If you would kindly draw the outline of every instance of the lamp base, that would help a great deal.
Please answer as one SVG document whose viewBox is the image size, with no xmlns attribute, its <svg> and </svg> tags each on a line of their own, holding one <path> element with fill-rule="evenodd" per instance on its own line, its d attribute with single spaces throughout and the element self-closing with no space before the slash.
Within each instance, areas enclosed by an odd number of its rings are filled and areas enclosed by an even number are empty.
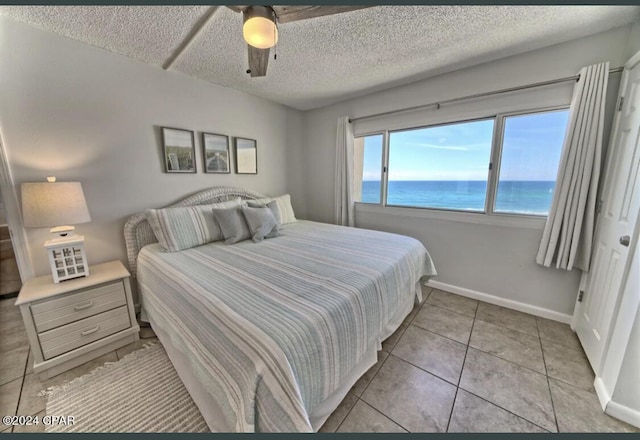
<svg viewBox="0 0 640 440">
<path fill-rule="evenodd" d="M 70 279 L 87 276 L 89 275 L 89 269 L 84 248 L 84 236 L 73 235 L 69 237 L 62 237 L 46 241 L 44 245 L 47 251 L 54 283 Z"/>
<path fill-rule="evenodd" d="M 69 234 L 73 235 L 73 231 L 75 230 L 75 226 L 59 226 L 57 227 L 51 228 L 50 231 L 52 233 L 57 234 L 61 237 L 65 237 L 69 236 Z"/>
</svg>

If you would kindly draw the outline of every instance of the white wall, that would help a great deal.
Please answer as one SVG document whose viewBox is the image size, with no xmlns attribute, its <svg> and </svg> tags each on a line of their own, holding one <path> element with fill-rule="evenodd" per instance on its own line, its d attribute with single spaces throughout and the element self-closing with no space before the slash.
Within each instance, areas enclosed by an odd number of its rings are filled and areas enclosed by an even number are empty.
<svg viewBox="0 0 640 440">
<path fill-rule="evenodd" d="M 59 181 L 81 180 L 93 221 L 77 226 L 77 232 L 85 236 L 87 258 L 91 264 L 118 258 L 126 263 L 122 226 L 129 216 L 148 207 L 161 207 L 199 190 L 218 185 L 235 185 L 274 195 L 288 191 L 287 179 L 297 173 L 301 153 L 302 119 L 300 112 L 256 97 L 153 67 L 101 49 L 0 17 L 0 128 L 16 185 L 28 181 L 42 181 L 46 176 L 55 175 Z M 258 147 L 258 175 L 224 175 L 203 173 L 200 139 L 200 130 L 256 139 Z M 165 174 L 161 149 L 160 125 L 196 130 L 197 174 Z M 50 273 L 42 243 L 51 236 L 46 229 L 28 229 L 27 234 L 36 276 Z M 294 208 L 305 198 L 298 188 L 292 192 Z"/>
<path fill-rule="evenodd" d="M 640 50 L 640 19 L 632 25 L 627 44 L 626 49 L 626 59 L 630 58 L 636 53 Z"/>
<path fill-rule="evenodd" d="M 365 96 L 306 113 L 306 151 L 307 215 L 310 220 L 333 222 L 334 166 L 334 149 L 337 117 L 346 115 L 354 117 L 409 107 L 446 99 L 574 75 L 584 66 L 606 60 L 610 61 L 612 67 L 621 66 L 626 60 L 630 27 L 625 27 L 601 34 L 439 76 L 408 85 Z M 568 320 L 572 312 L 579 281 L 579 273 L 575 271 L 569 273 L 540 267 L 534 261 L 543 226 L 523 222 L 524 226 L 495 224 L 482 224 L 425 218 L 412 215 L 362 214 L 362 210 L 355 218 L 358 226 L 403 233 L 420 239 L 430 251 L 439 273 L 437 280 L 457 287 L 495 296 L 499 299 L 513 300 L 561 315 L 555 317 Z M 619 82 L 619 75 L 610 75 L 609 110 L 613 108 Z"/>
</svg>

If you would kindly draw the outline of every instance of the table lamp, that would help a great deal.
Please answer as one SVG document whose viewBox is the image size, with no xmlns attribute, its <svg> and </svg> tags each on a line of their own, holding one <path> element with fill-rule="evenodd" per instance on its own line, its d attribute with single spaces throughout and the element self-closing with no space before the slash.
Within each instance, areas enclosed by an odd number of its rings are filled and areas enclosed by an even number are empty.
<svg viewBox="0 0 640 440">
<path fill-rule="evenodd" d="M 75 227 L 71 225 L 89 222 L 91 219 L 80 182 L 56 182 L 55 177 L 47 177 L 47 182 L 26 182 L 21 185 L 23 220 L 25 228 L 38 228 L 51 227 L 50 232 L 60 236 L 45 242 L 44 246 L 47 250 L 54 283 L 70 279 L 90 275 L 84 248 L 84 237 L 74 234 Z"/>
</svg>

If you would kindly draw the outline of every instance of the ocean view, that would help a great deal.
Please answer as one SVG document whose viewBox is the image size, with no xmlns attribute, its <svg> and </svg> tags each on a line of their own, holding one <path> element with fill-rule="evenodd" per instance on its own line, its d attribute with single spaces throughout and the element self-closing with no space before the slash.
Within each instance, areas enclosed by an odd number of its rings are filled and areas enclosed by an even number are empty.
<svg viewBox="0 0 640 440">
<path fill-rule="evenodd" d="M 387 205 L 438 208 L 471 211 L 484 211 L 487 181 L 389 181 L 387 200 Z M 500 212 L 539 215 L 547 215 L 551 203 L 555 181 L 500 181 L 497 193 L 495 211 Z M 370 203 L 379 203 L 380 197 L 380 181 L 363 181 L 361 202 Z"/>
</svg>

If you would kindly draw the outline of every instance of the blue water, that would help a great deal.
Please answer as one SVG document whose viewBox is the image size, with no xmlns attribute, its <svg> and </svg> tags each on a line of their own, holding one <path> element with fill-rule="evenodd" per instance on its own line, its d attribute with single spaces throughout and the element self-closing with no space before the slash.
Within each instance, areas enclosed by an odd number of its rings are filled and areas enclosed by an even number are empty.
<svg viewBox="0 0 640 440">
<path fill-rule="evenodd" d="M 388 181 L 387 205 L 436 208 L 470 211 L 484 211 L 487 185 L 486 181 Z M 555 181 L 499 181 L 495 207 L 496 212 L 527 214 L 536 215 L 547 215 L 551 202 Z M 361 202 L 370 203 L 380 203 L 380 181 L 363 181 Z"/>
</svg>

